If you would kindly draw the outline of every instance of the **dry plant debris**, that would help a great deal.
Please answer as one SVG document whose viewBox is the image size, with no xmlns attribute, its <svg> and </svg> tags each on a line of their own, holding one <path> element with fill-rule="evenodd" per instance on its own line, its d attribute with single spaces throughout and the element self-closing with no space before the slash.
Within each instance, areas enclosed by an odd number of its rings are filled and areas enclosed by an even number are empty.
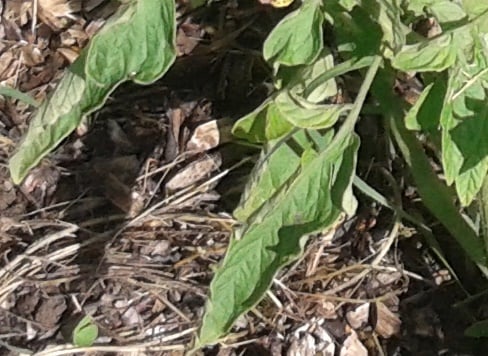
<svg viewBox="0 0 488 356">
<path fill-rule="evenodd" d="M 207 295 L 207 288 L 214 268 L 223 257 L 234 221 L 223 207 L 216 186 L 234 169 L 240 169 L 248 160 L 235 155 L 235 148 L 228 149 L 232 120 L 224 118 L 230 107 L 251 105 L 264 87 L 249 80 L 249 55 L 231 53 L 235 40 L 247 31 L 248 18 L 255 13 L 267 19 L 265 11 L 241 12 L 231 0 L 227 9 L 238 25 L 225 35 L 202 25 L 190 16 L 180 18 L 177 39 L 180 57 L 167 78 L 149 87 L 122 86 L 113 96 L 110 103 L 95 115 L 96 121 L 84 123 L 51 157 L 36 168 L 18 189 L 10 182 L 6 162 L 26 128 L 33 107 L 8 98 L 0 98 L 0 250 L 3 263 L 0 267 L 0 346 L 12 354 L 36 352 L 40 355 L 71 355 L 77 353 L 161 354 L 181 355 L 194 337 Z M 388 339 L 402 336 L 400 296 L 407 291 L 412 279 L 433 286 L 430 276 L 407 271 L 401 263 L 401 255 L 392 247 L 397 239 L 404 239 L 396 224 L 379 227 L 358 217 L 314 238 L 301 259 L 277 276 L 266 298 L 236 325 L 231 334 L 221 345 L 202 352 L 221 355 L 253 354 L 288 355 L 348 355 L 385 354 Z M 17 88 L 41 102 L 49 93 L 67 65 L 73 62 L 82 49 L 115 9 L 113 2 L 102 0 L 76 1 L 58 0 L 2 1 L 0 32 L 0 84 Z M 96 345 L 85 349 L 71 345 L 70 334 L 73 322 L 83 315 L 91 315 L 101 331 Z M 415 333 L 425 338 L 443 338 L 438 322 L 427 331 L 420 327 L 438 316 L 427 306 L 424 320 L 409 320 Z M 252 86 L 254 99 L 241 97 Z M 385 212 L 375 219 L 390 219 Z"/>
</svg>

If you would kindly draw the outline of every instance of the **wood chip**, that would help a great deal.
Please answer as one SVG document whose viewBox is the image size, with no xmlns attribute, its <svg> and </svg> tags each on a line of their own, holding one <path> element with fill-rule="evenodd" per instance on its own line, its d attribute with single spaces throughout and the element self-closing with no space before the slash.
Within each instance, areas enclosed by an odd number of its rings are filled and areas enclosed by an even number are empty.
<svg viewBox="0 0 488 356">
<path fill-rule="evenodd" d="M 233 121 L 229 119 L 220 119 L 218 120 L 213 120 L 205 123 L 197 127 L 187 144 L 187 150 L 199 152 L 204 152 L 214 148 L 224 143 L 232 141 L 232 136 L 231 132 Z"/>
<path fill-rule="evenodd" d="M 191 163 L 179 172 L 166 184 L 166 188 L 172 191 L 185 188 L 199 181 L 204 178 L 209 176 L 212 172 L 220 168 L 222 161 L 220 154 L 213 155 L 207 155 L 202 158 Z"/>
<path fill-rule="evenodd" d="M 353 310 L 348 312 L 347 311 L 346 318 L 349 324 L 352 328 L 357 330 L 361 328 L 367 324 L 369 319 L 370 303 L 364 303 Z"/>
<path fill-rule="evenodd" d="M 345 340 L 340 352 L 340 356 L 368 356 L 368 352 L 366 348 L 359 339 L 357 333 L 353 330 L 351 330 L 351 334 Z"/>
<path fill-rule="evenodd" d="M 389 338 L 399 333 L 401 324 L 401 321 L 397 314 L 391 312 L 389 308 L 384 304 L 378 301 L 377 306 L 377 322 L 375 330 L 381 337 L 385 338 Z"/>
</svg>

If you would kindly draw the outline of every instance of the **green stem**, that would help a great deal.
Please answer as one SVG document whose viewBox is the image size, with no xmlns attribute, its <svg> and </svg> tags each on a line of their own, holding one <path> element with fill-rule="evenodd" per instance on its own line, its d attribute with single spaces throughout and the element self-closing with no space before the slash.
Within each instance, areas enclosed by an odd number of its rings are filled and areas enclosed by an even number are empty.
<svg viewBox="0 0 488 356">
<path fill-rule="evenodd" d="M 483 239 L 485 246 L 485 251 L 488 252 L 488 175 L 484 180 L 479 195 L 479 207 L 481 218 L 481 226 L 480 233 Z"/>
<path fill-rule="evenodd" d="M 375 57 L 373 56 L 367 56 L 359 59 L 355 58 L 350 59 L 335 66 L 326 72 L 322 74 L 313 80 L 307 87 L 304 91 L 303 96 L 304 98 L 308 98 L 312 92 L 324 83 L 336 77 L 344 74 L 351 71 L 358 70 L 365 67 L 372 65 Z"/>
<path fill-rule="evenodd" d="M 332 150 L 334 146 L 335 146 L 343 142 L 347 141 L 347 137 L 351 135 L 354 130 L 355 125 L 357 121 L 367 95 L 370 89 L 374 79 L 382 61 L 382 57 L 378 55 L 374 57 L 373 56 L 373 60 L 367 72 L 358 94 L 355 101 L 352 109 L 332 141 L 329 146 Z"/>
<path fill-rule="evenodd" d="M 414 134 L 406 129 L 403 121 L 404 117 L 403 110 L 394 96 L 386 73 L 381 73 L 378 80 L 373 87 L 373 93 L 380 103 L 387 125 L 409 168 L 414 180 L 423 203 L 431 212 L 445 227 L 457 241 L 468 255 L 480 268 L 486 274 L 487 258 L 483 242 L 462 216 L 454 203 L 455 197 L 445 184 L 440 180 L 432 169 L 429 161 Z"/>
</svg>

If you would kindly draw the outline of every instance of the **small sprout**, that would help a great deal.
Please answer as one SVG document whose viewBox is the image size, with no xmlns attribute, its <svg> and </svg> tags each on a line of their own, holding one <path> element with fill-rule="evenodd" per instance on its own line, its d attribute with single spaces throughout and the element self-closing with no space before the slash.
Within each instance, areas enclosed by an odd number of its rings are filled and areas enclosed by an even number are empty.
<svg viewBox="0 0 488 356">
<path fill-rule="evenodd" d="M 94 342 L 98 336 L 98 327 L 93 321 L 91 317 L 87 315 L 80 321 L 73 331 L 73 344 L 80 347 L 87 347 L 92 346 Z"/>
</svg>

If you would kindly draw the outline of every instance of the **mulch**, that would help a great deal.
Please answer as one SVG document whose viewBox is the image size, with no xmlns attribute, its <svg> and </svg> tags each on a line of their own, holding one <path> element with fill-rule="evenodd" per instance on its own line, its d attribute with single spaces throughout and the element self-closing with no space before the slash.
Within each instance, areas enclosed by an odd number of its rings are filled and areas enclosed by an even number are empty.
<svg viewBox="0 0 488 356">
<path fill-rule="evenodd" d="M 143 88 L 128 83 L 115 90 L 104 107 L 86 121 L 28 176 L 20 186 L 12 184 L 6 164 L 26 131 L 34 108 L 8 97 L 0 97 L 0 349 L 1 355 L 146 354 L 182 355 L 189 346 L 198 329 L 213 272 L 224 255 L 235 221 L 231 215 L 257 151 L 232 142 L 229 131 L 233 121 L 259 104 L 267 95 L 270 70 L 256 52 L 272 27 L 288 10 L 274 10 L 255 1 L 242 2 L 226 1 L 192 12 L 182 0 L 178 7 L 178 59 L 168 74 L 155 84 Z M 301 258 L 278 274 L 262 302 L 241 318 L 221 344 L 200 351 L 206 355 L 408 355 L 457 354 L 451 350 L 466 348 L 459 333 L 470 323 L 459 308 L 446 318 L 446 312 L 457 299 L 460 290 L 449 274 L 429 253 L 416 231 L 395 222 L 391 214 L 365 199 L 359 215 L 311 238 Z M 0 82 L 30 95 L 40 103 L 47 98 L 64 72 L 116 8 L 113 2 L 104 0 L 74 1 L 57 0 L 11 1 L 1 2 Z M 83 316 L 90 314 L 101 333 L 93 346 L 82 348 L 72 345 L 72 330 Z"/>
</svg>

